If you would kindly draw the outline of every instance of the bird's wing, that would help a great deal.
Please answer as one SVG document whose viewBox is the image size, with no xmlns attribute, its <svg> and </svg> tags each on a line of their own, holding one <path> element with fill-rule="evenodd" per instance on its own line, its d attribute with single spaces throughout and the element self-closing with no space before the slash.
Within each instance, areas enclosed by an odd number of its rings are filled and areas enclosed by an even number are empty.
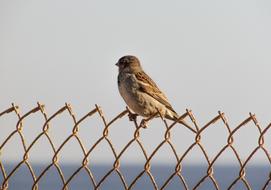
<svg viewBox="0 0 271 190">
<path fill-rule="evenodd" d="M 136 73 L 135 76 L 139 82 L 140 87 L 139 90 L 147 94 L 155 99 L 162 104 L 166 106 L 166 108 L 167 108 L 173 112 L 176 113 L 169 102 L 167 98 L 163 93 L 158 87 L 152 79 L 143 71 Z"/>
</svg>

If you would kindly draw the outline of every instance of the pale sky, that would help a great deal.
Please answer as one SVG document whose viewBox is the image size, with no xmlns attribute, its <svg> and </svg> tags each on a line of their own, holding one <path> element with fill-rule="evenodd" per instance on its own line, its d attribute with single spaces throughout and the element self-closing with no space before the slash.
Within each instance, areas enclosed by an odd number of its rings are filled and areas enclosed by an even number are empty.
<svg viewBox="0 0 271 190">
<path fill-rule="evenodd" d="M 271 60 L 271 0 L 229 0 L 225 1 L 209 0 L 202 1 L 198 0 L 191 1 L 179 0 L 159 1 L 155 0 L 147 1 L 139 0 L 135 1 L 119 0 L 114 1 L 96 0 L 34 0 L 1 0 L 0 5 L 0 79 L 1 83 L 0 112 L 10 106 L 13 101 L 20 106 L 22 114 L 35 106 L 37 101 L 43 102 L 49 115 L 53 113 L 67 102 L 72 104 L 78 119 L 92 109 L 96 103 L 101 106 L 108 120 L 125 109 L 125 105 L 118 92 L 117 85 L 117 69 L 114 65 L 121 56 L 128 54 L 136 55 L 140 59 L 144 69 L 156 82 L 168 97 L 176 111 L 181 114 L 185 112 L 185 108 L 192 109 L 201 126 L 217 115 L 218 110 L 225 112 L 232 129 L 249 116 L 249 112 L 255 113 L 262 127 L 265 128 L 271 121 L 271 98 L 270 82 Z M 253 129 L 243 130 L 242 143 L 238 146 L 242 149 L 248 147 L 253 148 L 258 144 L 248 145 L 248 141 L 254 138 L 257 130 Z M 130 138 L 124 138 L 132 125 L 120 128 L 123 130 L 114 132 L 115 144 L 125 144 Z M 145 142 L 155 148 L 154 142 L 162 141 L 158 130 L 153 129 L 146 129 L 146 134 L 150 133 Z M 211 146 L 220 138 L 218 133 L 210 131 L 207 142 L 210 152 L 218 150 Z M 76 154 L 72 154 L 78 147 L 70 147 L 63 159 L 67 161 L 78 161 Z M 108 162 L 108 154 L 102 151 L 96 160 Z M 34 154 L 30 157 L 35 161 L 44 161 L 44 154 Z M 6 126 L 9 122 L 4 118 L 0 118 L 1 130 L 8 131 Z M 11 161 L 17 158 L 13 150 L 3 159 Z M 128 155 L 128 161 L 137 161 L 136 152 L 131 151 Z M 168 161 L 167 153 L 161 153 L 157 160 L 161 162 Z M 177 144 L 189 144 L 186 136 L 178 138 Z M 200 153 L 196 152 L 189 161 L 198 161 Z M 41 131 L 39 125 L 35 132 L 29 129 L 27 133 L 34 135 Z M 62 135 L 65 126 L 56 131 L 55 136 Z M 267 162 L 260 153 L 257 160 Z M 32 125 L 37 125 L 37 119 L 33 119 Z M 41 144 L 42 150 L 46 151 L 46 145 Z M 16 145 L 10 144 L 11 149 L 16 149 Z M 127 124 L 128 120 L 124 118 L 122 122 Z M 0 137 L 0 145 L 4 138 Z M 89 133 L 96 133 L 86 131 L 85 136 Z"/>
</svg>

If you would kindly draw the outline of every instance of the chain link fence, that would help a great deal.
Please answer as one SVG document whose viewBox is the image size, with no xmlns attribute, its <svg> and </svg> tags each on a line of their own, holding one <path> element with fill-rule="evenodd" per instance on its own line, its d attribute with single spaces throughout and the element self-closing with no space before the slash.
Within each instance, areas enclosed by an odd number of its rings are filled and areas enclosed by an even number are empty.
<svg viewBox="0 0 271 190">
<path fill-rule="evenodd" d="M 118 151 L 116 146 L 112 141 L 110 137 L 111 129 L 112 125 L 124 117 L 127 122 L 127 117 L 130 113 L 128 109 L 120 113 L 116 117 L 109 121 L 105 117 L 100 107 L 96 105 L 93 109 L 79 119 L 77 119 L 70 104 L 66 104 L 53 114 L 48 116 L 45 110 L 45 106 L 39 103 L 36 107 L 24 114 L 20 114 L 19 107 L 14 104 L 9 108 L 0 113 L 0 121 L 5 120 L 6 116 L 12 114 L 16 116 L 16 126 L 0 126 L 0 166 L 0 184 L 1 190 L 5 190 L 10 188 L 10 182 L 13 176 L 25 165 L 30 174 L 32 183 L 31 184 L 32 189 L 40 189 L 41 180 L 46 177 L 51 168 L 55 168 L 58 176 L 61 182 L 60 189 L 70 189 L 70 185 L 83 170 L 87 175 L 90 183 L 91 189 L 102 189 L 103 184 L 108 180 L 113 173 L 118 176 L 119 182 L 123 189 L 135 189 L 136 184 L 143 178 L 147 177 L 150 182 L 152 189 L 173 189 L 169 187 L 173 180 L 178 182 L 176 189 L 200 189 L 207 180 L 212 184 L 212 189 L 222 189 L 216 177 L 216 172 L 214 166 L 226 151 L 231 151 L 233 159 L 237 160 L 238 173 L 229 184 L 228 183 L 226 189 L 235 189 L 240 182 L 245 189 L 252 189 L 253 182 L 250 182 L 246 176 L 247 172 L 246 170 L 250 162 L 258 152 L 261 152 L 266 161 L 267 175 L 261 174 L 264 182 L 260 185 L 260 189 L 271 189 L 271 167 L 270 145 L 271 139 L 266 138 L 270 133 L 271 123 L 266 127 L 261 127 L 256 119 L 255 115 L 251 114 L 237 126 L 233 129 L 231 129 L 224 114 L 220 112 L 209 122 L 205 125 L 200 127 L 191 111 L 187 109 L 184 114 L 179 117 L 178 121 L 169 121 L 162 118 L 159 114 L 147 119 L 151 122 L 153 118 L 158 116 L 165 129 L 164 136 L 155 148 L 151 151 L 146 150 L 147 146 L 142 143 L 142 131 L 147 130 L 152 127 L 150 123 L 146 129 L 135 120 L 129 122 L 134 126 L 133 131 L 133 137 Z M 184 161 L 195 147 L 199 149 L 207 166 L 203 175 L 192 186 L 188 184 L 188 178 L 184 176 L 183 169 Z M 202 142 L 202 138 L 207 130 L 220 121 L 227 132 L 226 142 L 222 147 L 214 156 L 210 156 Z M 168 146 L 175 160 L 174 169 L 161 183 L 153 174 L 153 160 L 155 156 L 163 146 Z M 107 143 L 113 155 L 113 163 L 103 176 L 98 179 L 91 167 L 90 161 L 96 150 L 100 148 L 100 143 Z M 83 156 L 81 163 L 69 176 L 65 175 L 60 163 L 61 159 L 60 153 L 70 142 L 74 143 L 74 139 L 79 144 L 78 149 L 82 152 Z M 144 159 L 142 166 L 142 170 L 135 174 L 133 178 L 128 180 L 125 176 L 121 168 L 123 158 L 126 152 L 130 151 L 136 143 L 143 155 Z M 241 157 L 235 143 L 235 136 L 241 129 L 245 127 L 248 123 L 252 124 L 256 131 L 255 135 L 258 141 L 256 146 L 249 153 L 245 158 Z M 102 135 L 93 143 L 89 146 L 81 139 L 79 133 L 81 129 L 80 126 L 86 119 L 98 116 L 102 122 Z M 51 123 L 64 112 L 67 112 L 73 123 L 72 130 L 70 134 L 57 146 L 55 136 L 61 136 L 64 134 L 57 134 L 53 137 L 50 131 L 54 127 Z M 48 148 L 52 151 L 52 155 L 45 153 L 42 149 L 39 153 L 49 157 L 50 163 L 42 168 L 40 172 L 36 172 L 33 163 L 31 163 L 31 151 L 42 137 L 48 141 Z M 23 158 L 7 171 L 7 163 L 3 159 L 4 156 L 8 156 L 5 150 L 10 142 L 15 138 L 19 138 L 19 146 L 23 146 L 23 155 L 18 159 Z M 193 136 L 194 140 L 181 155 L 176 149 L 176 145 L 172 141 L 173 130 L 180 127 L 184 128 Z M 39 127 L 40 131 L 29 143 L 24 130 L 24 121 L 36 113 L 38 113 L 43 117 L 44 123 Z M 13 127 L 12 131 L 7 134 L 2 133 L 4 127 Z M 218 133 L 216 138 L 220 138 Z M 122 133 L 122 131 L 117 132 Z"/>
</svg>

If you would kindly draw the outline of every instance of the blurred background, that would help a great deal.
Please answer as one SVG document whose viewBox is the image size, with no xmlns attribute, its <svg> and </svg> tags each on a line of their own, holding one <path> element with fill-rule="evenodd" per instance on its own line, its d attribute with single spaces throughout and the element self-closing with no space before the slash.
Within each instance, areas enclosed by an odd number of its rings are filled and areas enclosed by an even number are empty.
<svg viewBox="0 0 271 190">
<path fill-rule="evenodd" d="M 0 104 L 0 112 L 11 106 L 12 102 L 20 106 L 20 113 L 25 113 L 36 106 L 37 100 L 45 104 L 47 113 L 51 115 L 67 102 L 71 104 L 78 119 L 94 108 L 96 103 L 101 106 L 108 121 L 125 109 L 125 104 L 119 94 L 117 87 L 117 68 L 115 64 L 121 56 L 129 54 L 135 55 L 140 59 L 144 69 L 167 95 L 175 110 L 181 115 L 187 108 L 192 110 L 201 127 L 217 115 L 218 110 L 224 111 L 232 129 L 249 116 L 249 112 L 255 113 L 262 130 L 271 122 L 271 91 L 270 87 L 271 53 L 271 0 L 232 0 L 224 1 L 208 0 L 182 1 L 178 0 L 162 1 L 136 1 L 118 0 L 114 1 L 96 0 L 37 0 L 33 1 L 3 0 L 0 3 L 0 79 L 1 83 Z M 254 124 L 251 123 L 240 132 L 235 145 L 245 159 L 257 145 L 259 133 Z M 226 143 L 228 134 L 222 124 L 209 130 L 202 142 L 211 155 L 215 155 Z M 118 151 L 133 137 L 134 125 L 125 117 L 112 128 L 111 138 Z M 149 154 L 162 141 L 165 128 L 157 118 L 150 128 L 141 133 Z M 73 124 L 67 113 L 54 122 L 51 134 L 58 146 L 71 132 Z M 101 136 L 103 125 L 99 117 L 95 115 L 95 119 L 85 122 L 81 136 L 89 145 Z M 25 120 L 24 134 L 30 142 L 40 133 L 43 122 L 41 114 Z M 51 152 L 47 140 L 42 140 L 30 156 L 32 162 L 41 163 L 50 162 L 50 156 L 46 156 L 40 151 Z M 70 143 L 69 148 L 62 153 L 61 161 L 69 163 L 77 163 L 83 159 L 77 143 Z M 21 150 L 14 139 L 7 147 L 1 159 L 10 162 L 23 159 L 17 155 Z M 14 115 L 1 119 L 1 145 L 5 136 L 15 129 L 17 119 Z M 179 136 L 173 137 L 175 145 L 180 147 L 182 153 L 194 140 L 194 136 L 181 131 Z M 94 161 L 104 163 L 111 163 L 113 159 L 112 153 L 105 148 L 101 148 Z M 167 146 L 155 159 L 158 163 L 166 163 L 174 160 Z M 188 158 L 187 163 L 201 163 L 204 159 L 201 150 L 194 150 Z M 129 151 L 126 156 L 126 163 L 144 161 L 144 157 L 136 151 Z M 266 156 L 260 150 L 253 162 L 260 164 L 268 163 Z M 237 162 L 230 150 L 220 162 L 225 163 Z M 271 148 L 267 141 L 267 148 Z"/>
</svg>

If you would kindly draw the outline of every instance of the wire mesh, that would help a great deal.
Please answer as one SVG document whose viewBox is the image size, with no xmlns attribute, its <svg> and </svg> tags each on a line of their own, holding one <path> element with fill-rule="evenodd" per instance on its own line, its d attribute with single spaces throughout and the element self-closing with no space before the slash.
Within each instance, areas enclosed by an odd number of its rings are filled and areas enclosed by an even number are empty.
<svg viewBox="0 0 271 190">
<path fill-rule="evenodd" d="M 221 188 L 215 174 L 214 166 L 226 151 L 231 151 L 238 163 L 238 175 L 227 185 L 227 189 L 234 189 L 238 183 L 242 183 L 246 189 L 252 189 L 252 185 L 246 176 L 246 170 L 250 162 L 260 150 L 266 159 L 269 166 L 271 166 L 271 160 L 270 151 L 265 144 L 267 134 L 271 127 L 271 123 L 263 129 L 259 124 L 255 115 L 250 113 L 249 116 L 233 129 L 231 129 L 226 118 L 224 113 L 220 112 L 209 122 L 200 128 L 191 110 L 187 110 L 184 114 L 179 117 L 178 121 L 170 122 L 164 119 L 159 113 L 147 119 L 150 120 L 158 116 L 165 127 L 164 137 L 158 145 L 150 152 L 146 151 L 146 145 L 142 144 L 141 132 L 146 129 L 135 120 L 131 121 L 134 126 L 133 136 L 125 146 L 118 151 L 109 136 L 112 125 L 125 116 L 130 114 L 129 109 L 125 110 L 108 122 L 100 107 L 96 105 L 92 110 L 79 119 L 76 118 L 71 105 L 66 103 L 63 107 L 50 116 L 46 113 L 44 105 L 38 103 L 36 107 L 24 114 L 20 113 L 19 106 L 12 104 L 12 106 L 0 113 L 0 121 L 5 118 L 4 116 L 12 114 L 17 117 L 17 123 L 12 132 L 4 137 L 1 131 L 2 126 L 0 126 L 0 135 L 4 140 L 0 143 L 0 184 L 1 190 L 9 189 L 10 180 L 22 166 L 26 166 L 32 180 L 32 189 L 37 190 L 42 179 L 45 178 L 51 168 L 55 168 L 61 181 L 61 185 L 60 189 L 69 189 L 72 182 L 81 171 L 85 171 L 88 176 L 92 189 L 102 189 L 102 185 L 108 180 L 113 173 L 119 177 L 119 182 L 124 189 L 134 189 L 135 185 L 145 176 L 149 179 L 152 185 L 152 189 L 168 189 L 169 185 L 172 181 L 177 179 L 179 181 L 180 189 L 200 189 L 202 185 L 207 180 L 211 181 L 213 188 L 219 190 Z M 187 180 L 183 173 L 183 166 L 184 160 L 195 147 L 199 148 L 207 165 L 205 173 L 192 187 L 189 187 Z M 174 167 L 174 171 L 162 182 L 158 182 L 152 172 L 152 162 L 156 154 L 166 145 L 169 146 L 173 155 L 176 160 Z M 218 122 L 222 122 L 223 126 L 227 132 L 227 142 L 214 156 L 210 156 L 202 142 L 202 138 L 205 134 L 206 130 Z M 109 146 L 114 158 L 112 166 L 103 176 L 98 179 L 95 175 L 90 166 L 90 160 L 96 150 L 102 142 L 106 142 Z M 71 175 L 65 176 L 63 170 L 60 165 L 60 153 L 72 140 L 76 140 L 83 155 L 82 161 L 79 167 L 74 170 Z M 132 148 L 135 143 L 138 146 L 144 157 L 143 169 L 135 175 L 133 179 L 127 180 L 121 169 L 121 160 L 124 154 Z M 257 131 L 258 143 L 245 159 L 241 157 L 235 144 L 235 134 L 245 127 L 250 121 Z M 80 124 L 93 115 L 97 114 L 102 122 L 103 133 L 90 147 L 85 144 L 78 134 L 80 130 Z M 38 173 L 33 169 L 34 167 L 30 160 L 31 156 L 29 153 L 41 138 L 45 138 L 49 143 L 49 147 L 52 152 L 51 162 Z M 53 126 L 51 124 L 53 120 L 61 115 L 65 110 L 73 122 L 73 127 L 72 131 L 59 146 L 56 145 L 55 140 L 49 132 Z M 6 164 L 2 159 L 5 153 L 3 150 L 7 147 L 7 145 L 15 136 L 19 136 L 20 142 L 23 148 L 23 152 L 22 159 L 8 172 Z M 181 126 L 188 130 L 194 137 L 194 142 L 180 155 L 172 141 L 172 133 L 175 128 Z M 33 113 L 38 113 L 43 117 L 44 121 L 41 127 L 41 131 L 30 143 L 26 143 L 27 140 L 23 131 L 25 119 L 30 117 Z M 265 190 L 271 189 L 271 170 L 260 188 Z M 42 154 L 46 155 L 40 150 Z"/>
</svg>

